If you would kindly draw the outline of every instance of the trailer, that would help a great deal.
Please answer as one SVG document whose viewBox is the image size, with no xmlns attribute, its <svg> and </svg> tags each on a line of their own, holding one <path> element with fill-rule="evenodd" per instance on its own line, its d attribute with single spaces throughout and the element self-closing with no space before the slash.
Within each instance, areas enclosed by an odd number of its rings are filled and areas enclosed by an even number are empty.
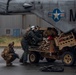
<svg viewBox="0 0 76 75">
<path fill-rule="evenodd" d="M 45 57 L 47 61 L 50 62 L 54 62 L 56 60 L 62 60 L 62 63 L 65 65 L 69 66 L 74 65 L 76 58 L 75 59 L 76 55 L 76 38 L 75 33 L 72 32 L 74 31 L 69 31 L 71 32 L 63 33 L 62 33 L 58 36 L 54 38 L 55 44 L 55 52 L 51 54 L 50 50 L 49 49 L 47 50 L 43 50 L 43 51 L 39 49 L 38 45 L 37 47 L 35 46 L 30 48 L 29 51 L 29 61 L 32 63 L 37 63 L 40 61 L 38 60 L 43 60 Z"/>
</svg>

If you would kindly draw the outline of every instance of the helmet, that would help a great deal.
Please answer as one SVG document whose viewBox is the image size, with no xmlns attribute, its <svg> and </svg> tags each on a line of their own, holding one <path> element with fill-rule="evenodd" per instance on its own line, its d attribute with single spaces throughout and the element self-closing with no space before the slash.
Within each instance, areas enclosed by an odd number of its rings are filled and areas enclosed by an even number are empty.
<svg viewBox="0 0 76 75">
<path fill-rule="evenodd" d="M 31 26 L 31 28 L 33 31 L 36 27 L 35 26 Z"/>
</svg>

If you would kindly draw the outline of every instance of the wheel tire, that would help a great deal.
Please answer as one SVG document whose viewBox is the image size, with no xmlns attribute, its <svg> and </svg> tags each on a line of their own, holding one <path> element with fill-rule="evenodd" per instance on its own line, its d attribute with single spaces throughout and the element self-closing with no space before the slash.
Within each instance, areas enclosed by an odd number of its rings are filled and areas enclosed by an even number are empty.
<svg viewBox="0 0 76 75">
<path fill-rule="evenodd" d="M 70 66 L 74 65 L 75 61 L 74 54 L 71 52 L 65 52 L 62 56 L 62 61 L 64 65 L 69 66 Z"/>
<path fill-rule="evenodd" d="M 39 59 L 39 54 L 35 52 L 31 52 L 29 55 L 29 59 L 30 63 L 38 63 L 40 58 Z"/>
<path fill-rule="evenodd" d="M 47 62 L 54 62 L 55 60 L 56 59 L 46 58 Z"/>
</svg>

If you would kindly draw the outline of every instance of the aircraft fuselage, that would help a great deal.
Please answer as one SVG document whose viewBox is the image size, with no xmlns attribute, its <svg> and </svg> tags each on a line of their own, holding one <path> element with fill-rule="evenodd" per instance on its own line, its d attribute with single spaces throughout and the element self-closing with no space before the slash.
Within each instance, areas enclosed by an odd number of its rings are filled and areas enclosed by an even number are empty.
<svg viewBox="0 0 76 75">
<path fill-rule="evenodd" d="M 56 27 L 64 32 L 66 32 L 76 27 L 76 0 L 13 0 L 9 2 L 9 6 L 7 12 L 8 10 L 8 14 L 11 14 L 9 13 L 13 14 L 17 13 L 16 14 L 20 13 L 20 14 L 28 12 L 32 13 L 38 16 L 52 25 Z M 7 16 L 6 10 L 7 2 L 8 1 L 4 2 L 1 3 L 0 1 L 0 6 L 1 6 L 0 10 L 0 14 L 3 13 L 5 13 Z M 3 3 L 4 7 L 3 9 L 2 4 Z"/>
</svg>

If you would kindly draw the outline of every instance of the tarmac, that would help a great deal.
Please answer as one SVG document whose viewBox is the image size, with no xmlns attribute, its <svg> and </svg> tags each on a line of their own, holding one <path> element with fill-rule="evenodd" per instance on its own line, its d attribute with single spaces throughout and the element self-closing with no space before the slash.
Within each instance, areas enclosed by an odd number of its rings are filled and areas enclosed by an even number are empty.
<svg viewBox="0 0 76 75">
<path fill-rule="evenodd" d="M 76 63 L 74 66 L 70 67 L 64 66 L 61 61 L 57 61 L 59 60 L 55 61 L 57 62 L 51 63 L 46 62 L 45 58 L 42 62 L 41 60 L 38 64 L 30 64 L 29 60 L 28 59 L 28 64 L 26 65 L 22 65 L 19 61 L 19 59 L 17 59 L 13 62 L 13 66 L 9 67 L 6 67 L 6 66 L 5 62 L 1 56 L 0 57 L 0 75 L 76 75 Z M 62 66 L 64 68 L 64 72 L 44 72 L 40 71 L 40 68 L 44 66 L 48 66 L 49 65 L 55 65 Z M 15 52 L 19 54 L 20 58 L 21 56 L 23 52 L 24 51 L 20 48 L 15 48 Z M 0 55 L 1 53 L 3 49 L 4 48 L 0 48 Z"/>
</svg>

